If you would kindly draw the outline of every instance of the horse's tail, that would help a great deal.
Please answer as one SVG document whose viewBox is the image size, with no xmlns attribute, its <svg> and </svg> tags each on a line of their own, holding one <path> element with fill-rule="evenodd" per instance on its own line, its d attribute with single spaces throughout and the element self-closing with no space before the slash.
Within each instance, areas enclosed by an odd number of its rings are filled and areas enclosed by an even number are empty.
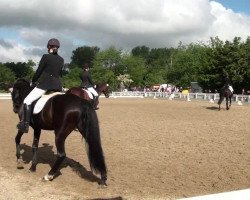
<svg viewBox="0 0 250 200">
<path fill-rule="evenodd" d="M 107 171 L 106 167 L 105 160 L 101 144 L 100 133 L 99 124 L 97 115 L 95 111 L 92 107 L 89 102 L 87 102 L 83 104 L 82 114 L 81 118 L 82 130 L 80 131 L 85 139 L 86 143 L 86 148 L 89 160 L 91 170 L 98 174 L 100 173 L 102 175 L 106 175 Z"/>
</svg>

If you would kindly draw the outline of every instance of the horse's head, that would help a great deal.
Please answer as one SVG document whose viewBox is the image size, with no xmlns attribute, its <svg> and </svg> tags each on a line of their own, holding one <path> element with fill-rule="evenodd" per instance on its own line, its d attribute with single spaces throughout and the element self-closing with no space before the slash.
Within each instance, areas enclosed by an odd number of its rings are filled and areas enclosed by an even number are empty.
<svg viewBox="0 0 250 200">
<path fill-rule="evenodd" d="M 101 92 L 102 93 L 104 94 L 106 98 L 108 98 L 110 93 L 109 86 L 109 84 L 105 83 L 100 83 L 102 84 L 97 84 L 96 89 L 96 90 L 100 96 Z"/>
<path fill-rule="evenodd" d="M 24 98 L 28 95 L 32 88 L 30 87 L 30 83 L 27 81 L 23 79 L 18 79 L 14 84 L 11 93 L 12 101 L 13 105 L 13 109 L 14 113 L 18 113 L 19 110 L 23 102 Z"/>
</svg>

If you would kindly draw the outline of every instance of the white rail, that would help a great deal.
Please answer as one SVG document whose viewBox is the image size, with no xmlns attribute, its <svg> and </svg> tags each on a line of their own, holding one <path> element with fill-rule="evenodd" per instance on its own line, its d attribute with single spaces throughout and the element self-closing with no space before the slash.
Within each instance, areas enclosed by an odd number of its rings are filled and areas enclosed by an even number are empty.
<svg viewBox="0 0 250 200">
<path fill-rule="evenodd" d="M 110 96 L 112 98 L 145 98 L 149 97 L 154 98 L 166 98 L 171 100 L 176 99 L 197 100 L 202 100 L 215 101 L 219 99 L 219 94 L 217 93 L 192 93 L 186 94 L 178 93 L 174 93 L 171 95 L 167 93 L 163 92 L 112 92 Z M 238 95 L 234 94 L 233 97 L 232 101 L 239 102 L 246 102 L 250 103 L 250 95 Z M 0 99 L 11 99 L 11 94 L 9 93 L 0 93 Z"/>
<path fill-rule="evenodd" d="M 185 99 L 190 100 L 194 99 L 199 100 L 204 100 L 215 101 L 219 99 L 219 94 L 217 93 L 191 93 L 187 94 L 177 93 L 173 93 L 172 95 L 164 92 L 112 92 L 111 96 L 109 97 L 118 98 L 134 97 L 141 98 L 148 97 L 159 98 L 176 99 Z M 247 102 L 250 103 L 250 95 L 238 95 L 234 94 L 232 100 L 233 101 L 239 102 L 239 101 L 243 102 Z"/>
</svg>

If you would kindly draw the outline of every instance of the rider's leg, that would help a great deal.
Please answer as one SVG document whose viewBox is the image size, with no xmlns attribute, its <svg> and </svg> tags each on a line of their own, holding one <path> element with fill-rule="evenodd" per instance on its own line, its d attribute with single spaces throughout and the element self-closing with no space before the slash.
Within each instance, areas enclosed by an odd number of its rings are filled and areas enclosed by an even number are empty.
<svg viewBox="0 0 250 200">
<path fill-rule="evenodd" d="M 28 95 L 24 100 L 23 105 L 23 111 L 21 121 L 18 123 L 17 128 L 21 131 L 25 133 L 28 133 L 30 120 L 32 110 L 31 107 L 32 102 L 36 100 L 44 94 L 46 93 L 46 91 L 38 88 L 34 88 Z"/>
<path fill-rule="evenodd" d="M 96 91 L 93 87 L 89 87 L 88 89 L 93 95 L 93 108 L 97 110 L 98 109 L 99 109 L 97 105 L 98 105 L 99 101 L 98 102 L 99 97 L 98 93 Z"/>
<path fill-rule="evenodd" d="M 94 101 L 93 106 L 95 110 L 98 110 L 99 109 L 98 105 L 99 101 L 99 96 L 95 96 L 94 99 Z"/>
</svg>

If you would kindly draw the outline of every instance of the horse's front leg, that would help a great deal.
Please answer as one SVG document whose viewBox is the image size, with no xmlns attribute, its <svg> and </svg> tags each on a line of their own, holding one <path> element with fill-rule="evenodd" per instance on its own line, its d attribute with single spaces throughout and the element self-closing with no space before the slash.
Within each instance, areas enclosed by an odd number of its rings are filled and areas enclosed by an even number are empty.
<svg viewBox="0 0 250 200">
<path fill-rule="evenodd" d="M 56 138 L 57 157 L 56 160 L 48 174 L 43 177 L 43 180 L 46 181 L 52 181 L 54 178 L 59 169 L 59 168 L 66 156 L 65 149 L 65 139 L 60 138 Z"/>
<path fill-rule="evenodd" d="M 226 99 L 226 109 L 229 110 L 229 107 L 228 102 L 229 100 L 227 96 Z"/>
<path fill-rule="evenodd" d="M 41 129 L 34 129 L 34 135 L 32 147 L 32 154 L 33 152 L 32 158 L 32 162 L 31 166 L 29 170 L 32 172 L 35 172 L 36 171 L 36 167 L 38 162 L 37 157 L 37 151 L 39 143 L 40 136 L 41 132 Z"/>
<path fill-rule="evenodd" d="M 107 182 L 107 173 L 105 172 L 106 173 L 102 172 L 101 175 L 101 179 L 99 183 L 98 184 L 102 187 L 106 187 L 107 185 L 106 180 Z"/>
<path fill-rule="evenodd" d="M 16 151 L 17 165 L 17 169 L 21 169 L 25 168 L 23 166 L 23 162 L 21 154 L 21 150 L 20 146 L 21 138 L 24 133 L 20 131 L 19 130 L 15 138 L 16 147 Z"/>
</svg>

